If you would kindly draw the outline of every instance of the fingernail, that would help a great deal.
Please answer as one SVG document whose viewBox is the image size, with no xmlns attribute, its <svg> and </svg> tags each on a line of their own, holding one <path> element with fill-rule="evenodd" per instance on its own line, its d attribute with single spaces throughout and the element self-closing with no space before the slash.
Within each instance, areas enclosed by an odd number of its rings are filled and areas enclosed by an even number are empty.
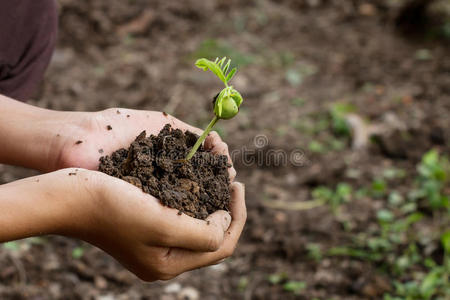
<svg viewBox="0 0 450 300">
<path fill-rule="evenodd" d="M 244 191 L 245 193 L 245 184 L 240 182 L 235 181 L 233 184 L 233 187 L 232 188 L 234 192 L 236 188 L 235 184 L 240 185 L 241 187 Z"/>
</svg>

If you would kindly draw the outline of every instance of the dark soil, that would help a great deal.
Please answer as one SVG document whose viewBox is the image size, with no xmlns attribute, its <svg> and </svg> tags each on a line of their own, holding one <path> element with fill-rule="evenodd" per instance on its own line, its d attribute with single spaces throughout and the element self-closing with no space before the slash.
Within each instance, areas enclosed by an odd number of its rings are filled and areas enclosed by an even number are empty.
<svg viewBox="0 0 450 300">
<path fill-rule="evenodd" d="M 199 137 L 190 131 L 184 133 L 178 129 L 173 130 L 168 123 L 157 136 L 153 135 L 146 137 L 146 131 L 142 132 L 130 146 L 128 150 L 123 148 L 116 151 L 109 156 L 100 157 L 99 171 L 120 178 L 140 188 L 160 200 L 163 205 L 177 209 L 181 212 L 196 218 L 204 219 L 210 214 L 218 210 L 228 210 L 230 198 L 227 156 L 214 154 L 201 147 L 190 161 L 184 161 L 185 157 Z"/>
<path fill-rule="evenodd" d="M 144 284 L 101 250 L 78 240 L 61 237 L 49 237 L 20 241 L 13 247 L 0 247 L 0 299 L 173 300 L 181 299 L 310 300 L 365 300 L 382 299 L 386 289 L 393 293 L 396 281 L 408 282 L 418 269 L 407 270 L 407 278 L 399 278 L 392 272 L 380 271 L 380 264 L 349 256 L 319 256 L 334 247 L 344 247 L 377 227 L 377 211 L 389 205 L 388 195 L 356 197 L 342 206 L 339 218 L 326 206 L 303 210 L 293 210 L 297 204 L 311 199 L 315 187 L 325 186 L 335 190 L 338 183 L 350 184 L 355 192 L 362 188 L 370 189 L 374 178 L 383 178 L 385 171 L 394 168 L 403 170 L 405 176 L 388 182 L 387 192 L 396 191 L 405 195 L 414 187 L 417 174 L 416 167 L 422 155 L 433 147 L 443 153 L 450 153 L 450 45 L 442 34 L 427 26 L 412 34 L 406 33 L 417 27 L 401 17 L 404 11 L 401 4 L 411 0 L 355 0 L 349 1 L 327 0 L 209 0 L 168 1 L 164 0 L 60 0 L 61 8 L 59 44 L 38 97 L 31 104 L 53 109 L 92 111 L 115 107 L 164 111 L 202 129 L 210 121 L 211 101 L 221 83 L 208 73 L 197 70 L 192 63 L 199 57 L 229 56 L 240 68 L 232 83 L 246 98 L 239 114 L 231 121 L 219 123 L 217 127 L 232 152 L 238 180 L 246 184 L 247 223 L 233 257 L 218 265 L 186 273 L 170 281 Z M 350 141 L 334 135 L 329 125 L 329 109 L 336 101 L 351 104 L 358 115 L 369 124 L 385 124 L 393 115 L 401 127 L 361 150 L 352 150 Z M 424 235 L 425 246 L 417 247 L 442 254 L 442 249 L 428 238 L 447 225 L 427 217 L 412 235 Z M 259 157 L 267 157 L 275 149 L 288 153 L 304 153 L 304 165 L 258 163 Z M 0 183 L 36 174 L 29 170 L 0 166 Z M 308 286 L 297 294 L 285 289 L 283 280 L 276 284 L 267 279 L 273 274 L 286 275 L 284 280 L 305 282 Z M 187 298 L 184 289 L 196 289 L 200 296 Z M 262 147 L 254 141 L 261 135 L 267 136 L 267 145 Z M 266 204 L 284 202 L 286 207 L 276 208 Z M 310 147 L 320 141 L 322 148 Z M 429 15 L 433 22 L 439 18 Z"/>
</svg>

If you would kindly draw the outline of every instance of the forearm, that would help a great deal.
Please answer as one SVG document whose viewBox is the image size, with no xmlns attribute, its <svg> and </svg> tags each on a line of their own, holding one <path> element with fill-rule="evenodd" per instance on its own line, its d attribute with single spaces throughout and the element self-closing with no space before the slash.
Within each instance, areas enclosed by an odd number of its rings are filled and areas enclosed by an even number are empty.
<svg viewBox="0 0 450 300">
<path fill-rule="evenodd" d="M 64 231 L 67 214 L 69 210 L 68 199 L 64 199 L 58 194 L 57 189 L 51 190 L 45 188 L 51 183 L 47 177 L 39 176 L 18 181 L 0 186 L 0 242 L 4 242 L 39 235 L 56 233 Z"/>
<path fill-rule="evenodd" d="M 1 144 L 0 151 L 0 163 L 23 166 L 44 171 L 53 170 L 55 162 L 52 151 L 57 147 L 57 135 L 64 123 L 65 113 L 43 109 L 22 103 L 0 95 L 0 140 Z"/>
</svg>

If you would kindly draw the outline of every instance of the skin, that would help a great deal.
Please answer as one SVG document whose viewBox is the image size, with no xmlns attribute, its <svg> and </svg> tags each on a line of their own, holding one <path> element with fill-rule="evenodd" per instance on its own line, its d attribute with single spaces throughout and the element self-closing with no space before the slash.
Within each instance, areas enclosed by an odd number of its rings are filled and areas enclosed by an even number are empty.
<svg viewBox="0 0 450 300">
<path fill-rule="evenodd" d="M 144 128 L 148 133 L 157 134 L 166 123 L 171 123 L 174 127 L 201 133 L 199 129 L 190 126 L 173 117 L 159 112 L 122 109 L 110 109 L 99 112 L 60 112 L 42 109 L 21 103 L 0 95 L 0 142 L 0 163 L 12 164 L 36 169 L 49 173 L 5 184 L 0 186 L 0 243 L 38 235 L 57 234 L 82 239 L 104 250 L 144 281 L 167 280 L 187 271 L 217 263 L 232 255 L 244 226 L 246 218 L 244 185 L 236 182 L 231 183 L 232 198 L 230 212 L 219 211 L 209 216 L 206 221 L 195 219 L 185 215 L 178 215 L 178 211 L 162 206 L 157 199 L 126 182 L 96 171 L 99 157 L 111 153 L 121 147 L 126 147 Z M 205 147 L 216 153 L 228 155 L 228 147 L 215 132 L 205 140 Z M 234 168 L 229 168 L 232 181 L 236 174 Z"/>
</svg>

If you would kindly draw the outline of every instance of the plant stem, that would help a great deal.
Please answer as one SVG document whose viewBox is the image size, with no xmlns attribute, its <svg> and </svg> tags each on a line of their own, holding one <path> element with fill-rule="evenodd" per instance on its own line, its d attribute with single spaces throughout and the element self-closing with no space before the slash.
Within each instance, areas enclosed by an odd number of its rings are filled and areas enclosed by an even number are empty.
<svg viewBox="0 0 450 300">
<path fill-rule="evenodd" d="M 186 158 L 186 160 L 190 160 L 194 155 L 197 151 L 200 146 L 206 138 L 209 133 L 212 129 L 219 119 L 216 115 L 209 124 L 203 133 L 197 141 L 189 153 Z"/>
</svg>

